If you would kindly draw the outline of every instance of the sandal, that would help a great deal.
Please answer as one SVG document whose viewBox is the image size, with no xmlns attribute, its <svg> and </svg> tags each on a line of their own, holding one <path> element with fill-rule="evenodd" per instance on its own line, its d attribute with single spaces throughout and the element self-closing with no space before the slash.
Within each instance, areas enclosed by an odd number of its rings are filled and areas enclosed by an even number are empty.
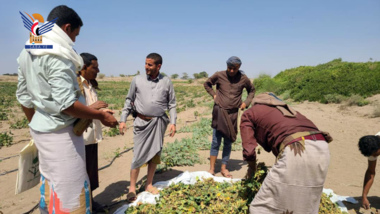
<svg viewBox="0 0 380 214">
<path fill-rule="evenodd" d="M 227 178 L 231 178 L 232 180 L 233 177 L 229 172 L 227 169 L 225 172 L 221 171 L 222 176 Z"/>
<path fill-rule="evenodd" d="M 151 187 L 148 189 L 146 189 L 146 191 L 154 195 L 159 194 L 159 190 L 155 187 L 153 187 L 155 186 Z"/>
<path fill-rule="evenodd" d="M 215 172 L 210 170 L 207 172 L 209 173 L 214 176 L 215 176 Z"/>
<path fill-rule="evenodd" d="M 130 203 L 134 202 L 137 198 L 136 193 L 134 192 L 129 192 L 127 195 L 127 201 Z"/>
</svg>

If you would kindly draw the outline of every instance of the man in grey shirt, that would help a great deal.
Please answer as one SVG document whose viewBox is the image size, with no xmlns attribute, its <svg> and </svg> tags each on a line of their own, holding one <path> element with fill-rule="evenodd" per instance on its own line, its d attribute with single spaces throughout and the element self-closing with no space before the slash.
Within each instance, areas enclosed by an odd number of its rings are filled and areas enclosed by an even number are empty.
<svg viewBox="0 0 380 214">
<path fill-rule="evenodd" d="M 145 190 L 153 194 L 158 194 L 158 190 L 152 185 L 154 174 L 156 167 L 160 162 L 160 154 L 162 149 L 164 134 L 170 121 L 170 137 L 173 137 L 176 131 L 176 102 L 174 90 L 172 82 L 168 77 L 164 76 L 159 73 L 162 63 L 162 57 L 156 53 L 151 53 L 146 58 L 145 67 L 146 75 L 138 75 L 132 80 L 129 92 L 126 98 L 125 104 L 122 112 L 119 127 L 120 133 L 123 135 L 126 128 L 126 119 L 130 113 L 134 113 L 135 118 L 134 123 L 134 156 L 132 162 L 130 188 L 126 199 L 131 202 L 136 199 L 136 183 L 141 165 L 148 163 L 147 183 L 146 182 Z M 170 120 L 165 113 L 169 109 Z"/>
</svg>

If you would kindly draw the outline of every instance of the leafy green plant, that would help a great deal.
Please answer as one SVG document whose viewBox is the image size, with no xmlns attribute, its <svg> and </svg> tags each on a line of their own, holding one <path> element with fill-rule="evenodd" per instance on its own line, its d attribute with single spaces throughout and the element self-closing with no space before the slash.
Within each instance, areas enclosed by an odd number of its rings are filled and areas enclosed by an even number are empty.
<svg viewBox="0 0 380 214">
<path fill-rule="evenodd" d="M 187 102 L 186 103 L 185 105 L 189 108 L 191 108 L 195 107 L 195 104 L 193 99 L 191 99 Z"/>
<path fill-rule="evenodd" d="M 118 148 L 114 151 L 114 155 L 116 155 L 113 157 L 119 157 L 120 155 L 120 148 Z"/>
<path fill-rule="evenodd" d="M 12 145 L 13 141 L 13 133 L 9 131 L 10 132 L 6 132 L 0 133 L 0 148 L 4 146 L 8 146 Z"/>
<path fill-rule="evenodd" d="M 18 120 L 14 123 L 11 122 L 10 124 L 10 128 L 13 129 L 17 129 L 28 128 L 29 121 L 28 121 L 26 117 L 24 117 L 20 120 Z"/>
<path fill-rule="evenodd" d="M 179 141 L 176 138 L 175 142 L 167 144 L 163 149 L 161 155 L 161 161 L 165 168 L 169 167 L 178 166 L 192 166 L 196 163 L 201 163 L 199 156 L 197 152 L 197 147 L 193 144 L 191 139 L 187 138 L 184 138 Z"/>
<path fill-rule="evenodd" d="M 111 128 L 102 132 L 104 133 L 103 134 L 107 136 L 112 137 L 119 135 L 120 135 L 119 129 L 117 128 Z"/>
<path fill-rule="evenodd" d="M 338 208 L 337 204 L 333 203 L 330 198 L 333 196 L 329 195 L 329 196 L 324 193 L 322 193 L 321 200 L 319 208 L 319 214 L 342 214 L 343 212 Z"/>
<path fill-rule="evenodd" d="M 3 112 L 0 112 L 0 119 L 1 121 L 8 120 L 8 118 L 7 113 Z"/>
</svg>

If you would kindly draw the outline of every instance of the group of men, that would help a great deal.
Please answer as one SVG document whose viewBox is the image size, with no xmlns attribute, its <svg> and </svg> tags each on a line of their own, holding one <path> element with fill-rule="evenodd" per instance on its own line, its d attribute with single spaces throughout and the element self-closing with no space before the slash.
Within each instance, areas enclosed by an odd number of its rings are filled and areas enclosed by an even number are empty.
<svg viewBox="0 0 380 214">
<path fill-rule="evenodd" d="M 39 152 L 41 179 L 41 198 L 39 206 L 41 213 L 91 213 L 95 203 L 92 198 L 92 191 L 99 186 L 98 177 L 97 143 L 102 139 L 101 124 L 110 127 L 119 126 L 120 133 L 125 134 L 127 117 L 132 114 L 134 118 L 134 152 L 130 173 L 130 187 L 126 199 L 131 202 L 136 199 L 136 184 L 140 168 L 147 164 L 147 179 L 145 190 L 153 194 L 158 194 L 159 190 L 152 185 L 156 167 L 159 163 L 165 133 L 168 126 L 171 138 L 175 135 L 177 114 L 175 93 L 171 80 L 159 72 L 164 61 L 158 53 L 151 53 L 146 57 L 145 66 L 146 73 L 133 78 L 119 122 L 115 118 L 112 111 L 106 108 L 108 104 L 98 99 L 96 90 L 99 89 L 96 77 L 99 71 L 97 58 L 88 52 L 78 55 L 72 47 L 83 23 L 77 13 L 72 9 L 62 5 L 53 9 L 48 16 L 48 21 L 59 17 L 52 31 L 43 35 L 53 43 L 53 50 L 24 49 L 18 59 L 19 63 L 17 97 L 29 122 L 30 130 Z M 242 63 L 238 57 L 234 56 L 227 59 L 227 69 L 214 74 L 204 82 L 205 89 L 214 99 L 212 122 L 213 133 L 210 154 L 210 173 L 214 175 L 219 148 L 223 139 L 222 161 L 220 172 L 224 177 L 233 178 L 226 166 L 230 157 L 232 143 L 236 140 L 239 126 L 243 145 L 243 158 L 248 164 L 246 179 L 252 178 L 256 170 L 256 149 L 259 144 L 268 152 L 272 151 L 277 159 L 250 206 L 250 213 L 318 213 L 319 202 L 330 159 L 328 144 L 332 139 L 328 133 L 320 131 L 311 121 L 288 105 L 272 93 L 265 93 L 255 96 L 255 89 L 252 83 L 240 68 Z M 380 152 L 380 138 L 363 139 L 359 144 L 363 154 L 371 157 L 363 191 L 363 205 L 368 207 L 369 203 L 366 196 L 372 184 L 376 158 Z M 83 134 L 78 136 L 73 133 L 74 125 L 78 118 L 86 119 L 90 121 Z M 241 124 L 238 123 L 239 112 L 248 108 L 251 103 L 252 107 L 245 111 L 241 118 Z M 245 88 L 248 94 L 244 102 L 241 97 Z M 168 110 L 170 117 L 165 114 Z"/>
</svg>

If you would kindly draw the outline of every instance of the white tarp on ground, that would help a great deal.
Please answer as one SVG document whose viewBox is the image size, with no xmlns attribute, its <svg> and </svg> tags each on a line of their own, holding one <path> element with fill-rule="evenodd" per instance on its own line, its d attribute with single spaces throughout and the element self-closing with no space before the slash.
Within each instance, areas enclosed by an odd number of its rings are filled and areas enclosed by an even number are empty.
<svg viewBox="0 0 380 214">
<path fill-rule="evenodd" d="M 155 183 L 154 186 L 161 190 L 171 185 L 172 184 L 176 184 L 180 182 L 187 184 L 196 184 L 197 178 L 201 180 L 203 179 L 212 178 L 217 182 L 225 182 L 223 181 L 232 182 L 236 182 L 242 179 L 233 179 L 222 177 L 216 177 L 205 171 L 191 172 L 185 171 L 185 172 L 172 179 L 168 181 L 163 181 Z M 145 203 L 156 204 L 156 198 L 158 199 L 160 195 L 154 195 L 145 191 L 137 195 L 137 199 L 132 203 L 124 205 L 115 211 L 114 214 L 124 214 L 127 209 L 131 206 L 135 206 L 139 203 Z M 354 204 L 359 203 L 354 198 L 346 196 L 341 196 L 334 194 L 331 189 L 324 189 L 323 191 L 328 195 L 332 195 L 331 199 L 334 203 L 337 202 L 341 210 L 347 212 L 347 208 L 345 206 L 341 201 L 347 201 Z"/>
<path fill-rule="evenodd" d="M 323 189 L 323 192 L 328 195 L 331 195 L 331 198 L 330 198 L 332 202 L 337 203 L 339 207 L 342 212 L 347 212 L 348 214 L 348 211 L 346 207 L 343 203 L 343 201 L 346 201 L 353 204 L 357 204 L 359 202 L 352 197 L 346 196 L 340 196 L 335 194 L 332 189 Z"/>
</svg>

